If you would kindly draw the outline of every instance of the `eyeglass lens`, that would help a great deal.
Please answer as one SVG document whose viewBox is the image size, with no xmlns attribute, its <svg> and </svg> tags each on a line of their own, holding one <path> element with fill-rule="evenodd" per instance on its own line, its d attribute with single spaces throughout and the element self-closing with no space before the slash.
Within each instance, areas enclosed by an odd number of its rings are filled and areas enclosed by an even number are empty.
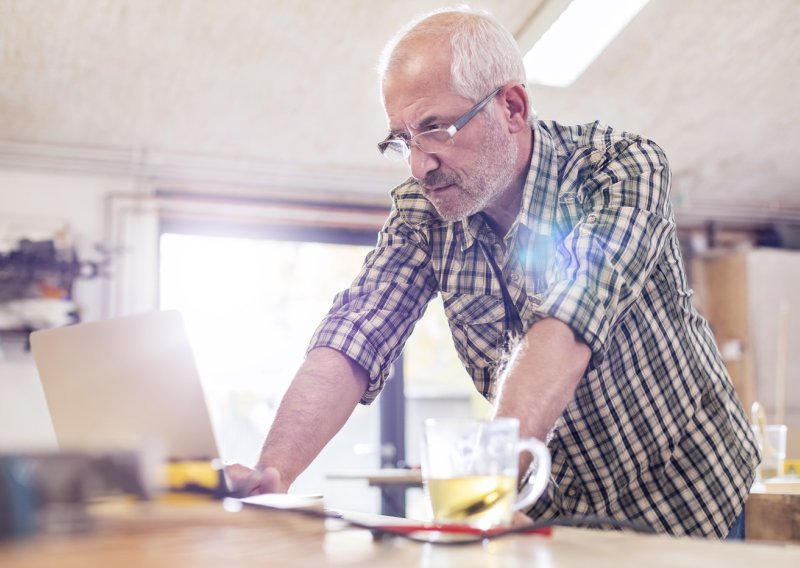
<svg viewBox="0 0 800 568">
<path fill-rule="evenodd" d="M 410 139 L 396 138 L 388 138 L 378 144 L 379 151 L 390 160 L 397 161 L 407 161 L 410 154 L 410 145 L 415 145 L 423 152 L 430 154 L 435 154 L 444 150 L 447 145 L 451 144 L 456 133 L 462 128 L 499 92 L 502 87 L 498 87 L 459 118 L 448 128 L 439 128 L 419 133 Z"/>
</svg>

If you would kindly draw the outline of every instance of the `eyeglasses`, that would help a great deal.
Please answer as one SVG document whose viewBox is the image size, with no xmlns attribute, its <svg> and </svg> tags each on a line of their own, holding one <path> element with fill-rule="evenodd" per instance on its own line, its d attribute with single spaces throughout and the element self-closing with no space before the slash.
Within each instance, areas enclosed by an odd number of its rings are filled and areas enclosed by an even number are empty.
<svg viewBox="0 0 800 568">
<path fill-rule="evenodd" d="M 452 145 L 455 134 L 463 128 L 470 120 L 500 92 L 502 86 L 497 88 L 457 119 L 448 128 L 437 128 L 421 132 L 409 138 L 390 135 L 378 144 L 378 148 L 382 155 L 393 161 L 408 161 L 412 145 L 416 146 L 421 151 L 428 154 L 434 154 L 444 151 L 448 146 Z"/>
</svg>

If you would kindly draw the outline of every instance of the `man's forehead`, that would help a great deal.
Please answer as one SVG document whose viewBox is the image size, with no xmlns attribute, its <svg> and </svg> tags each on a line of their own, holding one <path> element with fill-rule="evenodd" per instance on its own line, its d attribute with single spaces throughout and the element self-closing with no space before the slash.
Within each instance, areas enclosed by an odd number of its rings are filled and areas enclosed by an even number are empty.
<svg viewBox="0 0 800 568">
<path fill-rule="evenodd" d="M 417 129 L 423 126 L 446 119 L 451 118 L 457 107 L 460 97 L 454 94 L 447 84 L 442 84 L 429 89 L 399 89 L 390 91 L 384 101 L 384 105 L 388 123 L 391 131 L 403 131 L 408 128 Z"/>
<path fill-rule="evenodd" d="M 394 49 L 382 83 L 382 92 L 384 107 L 391 130 L 403 130 L 408 126 L 415 127 L 409 121 L 418 122 L 425 119 L 424 115 L 435 112 L 445 98 L 452 94 L 451 79 L 451 53 L 449 37 L 443 36 L 417 35 L 400 41 Z"/>
<path fill-rule="evenodd" d="M 392 124 L 396 121 L 415 121 L 424 120 L 425 115 L 446 111 L 449 106 L 448 100 L 454 98 L 454 93 L 451 85 L 449 67 L 433 66 L 428 62 L 421 61 L 417 59 L 403 66 L 394 68 L 385 78 L 383 85 L 383 101 L 390 127 L 403 128 L 398 124 Z"/>
<path fill-rule="evenodd" d="M 415 65 L 413 68 L 403 69 L 398 69 L 386 76 L 382 85 L 384 98 L 388 101 L 410 95 L 419 96 L 441 92 L 446 92 L 450 90 L 450 77 L 449 72 L 443 73 L 434 68 Z"/>
</svg>

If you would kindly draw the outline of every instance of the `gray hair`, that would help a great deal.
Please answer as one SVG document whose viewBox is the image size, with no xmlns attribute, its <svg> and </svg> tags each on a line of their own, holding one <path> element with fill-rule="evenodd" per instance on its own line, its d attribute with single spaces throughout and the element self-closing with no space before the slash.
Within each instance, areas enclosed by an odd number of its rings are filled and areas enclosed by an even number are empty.
<svg viewBox="0 0 800 568">
<path fill-rule="evenodd" d="M 381 89 L 386 75 L 396 61 L 397 48 L 407 41 L 424 37 L 436 37 L 449 38 L 452 56 L 450 73 L 452 86 L 456 94 L 477 102 L 493 89 L 508 82 L 525 83 L 526 73 L 519 47 L 511 32 L 487 12 L 463 6 L 457 8 L 443 9 L 428 13 L 406 24 L 386 45 L 381 55 L 378 66 Z"/>
</svg>

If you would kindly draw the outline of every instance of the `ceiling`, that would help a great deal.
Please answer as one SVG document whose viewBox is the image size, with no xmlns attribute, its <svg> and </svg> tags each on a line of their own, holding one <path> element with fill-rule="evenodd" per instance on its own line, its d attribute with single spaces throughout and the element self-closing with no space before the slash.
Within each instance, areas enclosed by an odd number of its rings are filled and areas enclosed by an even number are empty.
<svg viewBox="0 0 800 568">
<path fill-rule="evenodd" d="M 422 11 L 452 3 L 422 0 L 69 0 L 0 0 L 0 166 L 140 175 L 160 183 L 214 183 L 229 187 L 299 187 L 336 195 L 351 191 L 373 201 L 386 199 L 390 187 L 406 176 L 406 170 L 379 157 L 374 144 L 385 135 L 386 124 L 377 91 L 376 60 L 381 48 L 399 26 Z M 574 85 L 564 89 L 528 86 L 539 116 L 567 123 L 599 121 L 652 138 L 665 148 L 672 163 L 674 198 L 679 220 L 775 221 L 800 225 L 800 96 L 800 0 L 652 0 Z M 516 34 L 523 49 L 528 49 L 566 2 L 562 0 L 486 0 L 471 4 L 491 11 Z"/>
</svg>

